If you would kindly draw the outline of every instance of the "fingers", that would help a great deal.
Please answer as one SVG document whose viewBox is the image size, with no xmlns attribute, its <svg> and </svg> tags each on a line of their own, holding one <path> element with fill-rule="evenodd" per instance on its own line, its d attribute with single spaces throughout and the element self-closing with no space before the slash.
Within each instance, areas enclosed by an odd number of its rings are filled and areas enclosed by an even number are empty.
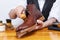
<svg viewBox="0 0 60 40">
<path fill-rule="evenodd" d="M 17 29 L 16 27 L 16 32 L 20 32 L 18 31 L 25 29 L 22 27 L 18 27 Z"/>
<path fill-rule="evenodd" d="M 39 20 L 37 20 L 37 24 L 35 28 L 35 30 L 42 29 L 43 27 L 43 21 Z"/>
<path fill-rule="evenodd" d="M 25 8 L 22 6 L 18 6 L 14 9 L 18 12 L 16 13 L 17 17 L 21 18 L 20 17 L 20 16 L 23 12 L 24 14 Z"/>
<path fill-rule="evenodd" d="M 12 19 L 16 19 L 14 18 L 19 17 L 20 18 L 22 13 L 25 13 L 25 8 L 22 6 L 18 6 L 14 9 L 11 9 L 10 13 L 9 11 L 9 17 Z M 25 16 L 27 15 L 23 15 L 24 17 L 23 18 L 27 17 Z"/>
<path fill-rule="evenodd" d="M 27 28 L 27 26 L 20 26 L 16 28 L 16 32 L 18 32 Z"/>
<path fill-rule="evenodd" d="M 17 32 L 16 34 L 17 38 L 20 38 L 26 34 L 27 34 L 27 32 L 21 33 L 22 32 Z"/>
<path fill-rule="evenodd" d="M 11 19 L 15 19 L 17 17 L 15 9 L 11 9 L 10 13 L 9 11 L 9 16 Z"/>
</svg>

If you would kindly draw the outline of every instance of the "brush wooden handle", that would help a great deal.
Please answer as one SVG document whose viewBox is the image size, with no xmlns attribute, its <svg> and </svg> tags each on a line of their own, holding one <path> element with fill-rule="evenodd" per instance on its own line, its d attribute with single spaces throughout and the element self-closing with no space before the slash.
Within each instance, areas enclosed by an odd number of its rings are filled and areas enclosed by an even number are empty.
<svg viewBox="0 0 60 40">
<path fill-rule="evenodd" d="M 20 16 L 21 19 L 25 19 L 26 17 L 25 13 L 22 13 Z"/>
</svg>

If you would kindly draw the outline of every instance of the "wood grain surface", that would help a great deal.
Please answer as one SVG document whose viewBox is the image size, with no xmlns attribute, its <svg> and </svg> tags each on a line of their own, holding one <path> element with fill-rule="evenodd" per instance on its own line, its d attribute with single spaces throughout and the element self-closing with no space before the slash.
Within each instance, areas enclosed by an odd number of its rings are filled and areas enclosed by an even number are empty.
<svg viewBox="0 0 60 40">
<path fill-rule="evenodd" d="M 16 36 L 16 33 L 14 29 L 13 31 L 11 30 L 3 32 L 0 32 L 0 40 L 60 40 L 60 31 L 58 31 L 48 30 L 47 28 L 43 28 L 45 29 L 35 31 L 27 34 L 23 36 L 23 37 L 18 39 Z"/>
</svg>

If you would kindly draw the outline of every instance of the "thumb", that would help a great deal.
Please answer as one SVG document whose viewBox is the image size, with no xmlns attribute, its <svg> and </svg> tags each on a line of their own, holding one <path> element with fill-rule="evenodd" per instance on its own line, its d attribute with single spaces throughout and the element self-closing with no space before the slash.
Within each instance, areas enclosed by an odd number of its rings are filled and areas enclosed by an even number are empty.
<svg viewBox="0 0 60 40">
<path fill-rule="evenodd" d="M 44 22 L 40 20 L 37 20 L 38 25 L 39 24 L 42 24 Z"/>
</svg>

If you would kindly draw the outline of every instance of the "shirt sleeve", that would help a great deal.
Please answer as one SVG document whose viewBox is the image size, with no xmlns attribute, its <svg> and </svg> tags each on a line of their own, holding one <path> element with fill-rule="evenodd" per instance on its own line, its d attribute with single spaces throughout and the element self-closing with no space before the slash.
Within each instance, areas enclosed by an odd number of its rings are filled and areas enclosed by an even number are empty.
<svg viewBox="0 0 60 40">
<path fill-rule="evenodd" d="M 60 23 L 60 0 L 56 0 L 56 1 L 53 6 L 50 12 L 48 19 L 52 18 L 53 17 L 57 19 L 57 21 L 59 21 Z"/>
</svg>

